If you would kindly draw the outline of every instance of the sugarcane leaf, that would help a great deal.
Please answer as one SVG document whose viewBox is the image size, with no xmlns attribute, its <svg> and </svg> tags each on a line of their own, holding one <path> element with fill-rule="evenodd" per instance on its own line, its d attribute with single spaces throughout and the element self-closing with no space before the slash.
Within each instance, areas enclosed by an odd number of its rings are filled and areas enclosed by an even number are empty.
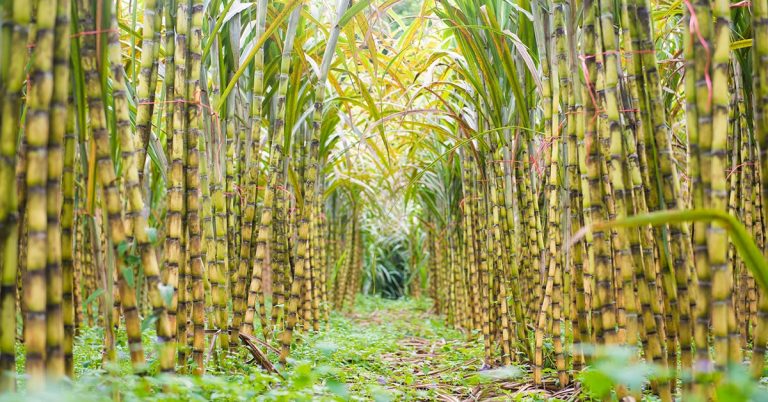
<svg viewBox="0 0 768 402">
<path fill-rule="evenodd" d="M 530 74 L 536 84 L 539 91 L 542 91 L 542 85 L 536 65 L 527 47 L 517 35 L 509 31 L 503 31 L 510 37 L 518 52 L 523 59 L 527 68 L 528 68 Z"/>
<path fill-rule="evenodd" d="M 736 50 L 741 49 L 748 48 L 752 47 L 753 43 L 753 41 L 750 37 L 750 39 L 744 39 L 731 42 L 730 47 L 731 50 Z"/>
<path fill-rule="evenodd" d="M 228 95 L 234 88 L 239 79 L 245 72 L 248 67 L 255 57 L 259 49 L 263 46 L 266 41 L 289 16 L 295 7 L 299 6 L 303 0 L 291 0 L 275 18 L 271 24 L 257 41 L 244 61 L 230 79 L 227 85 L 220 95 L 219 102 L 214 109 L 220 113 L 227 102 Z"/>
<path fill-rule="evenodd" d="M 143 332 L 151 328 L 157 320 L 158 319 L 157 314 L 153 313 L 149 315 L 149 316 L 142 320 L 141 327 L 141 331 Z"/>
<path fill-rule="evenodd" d="M 117 244 L 116 248 L 119 256 L 125 256 L 131 245 L 128 241 L 123 241 L 118 244 Z"/>
<path fill-rule="evenodd" d="M 733 216 L 723 211 L 708 209 L 694 209 L 692 210 L 679 210 L 661 211 L 631 216 L 618 220 L 594 223 L 595 227 L 605 228 L 620 227 L 637 227 L 645 225 L 663 225 L 696 221 L 716 222 L 725 228 L 730 235 L 732 241 L 738 252 L 764 292 L 768 292 L 768 262 L 753 239 L 748 233 L 745 227 Z"/>
<path fill-rule="evenodd" d="M 129 266 L 127 267 L 123 267 L 121 270 L 123 278 L 128 286 L 132 288 L 133 288 L 135 283 L 134 280 L 134 275 L 133 268 Z"/>
<path fill-rule="evenodd" d="M 360 12 L 368 7 L 372 2 L 372 0 L 363 0 L 354 4 L 346 11 L 342 17 L 339 22 L 339 26 L 343 28 Z"/>
<path fill-rule="evenodd" d="M 94 302 L 98 298 L 105 293 L 104 289 L 100 288 L 98 288 L 92 293 L 86 299 L 83 304 L 88 305 Z"/>
<path fill-rule="evenodd" d="M 222 24 L 225 24 L 237 15 L 251 7 L 252 7 L 252 3 L 243 3 L 239 0 L 234 0 L 228 7 L 229 9 L 224 18 Z"/>
</svg>

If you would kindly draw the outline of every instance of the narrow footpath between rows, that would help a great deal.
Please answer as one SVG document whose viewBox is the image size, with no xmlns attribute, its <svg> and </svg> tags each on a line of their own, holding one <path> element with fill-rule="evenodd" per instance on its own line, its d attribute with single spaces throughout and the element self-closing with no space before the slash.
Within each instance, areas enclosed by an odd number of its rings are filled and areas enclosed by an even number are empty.
<svg viewBox="0 0 768 402">
<path fill-rule="evenodd" d="M 560 391 L 539 389 L 533 385 L 525 367 L 509 367 L 483 371 L 483 347 L 481 338 L 470 339 L 467 335 L 446 326 L 443 320 L 430 312 L 430 305 L 428 301 L 406 300 L 396 301 L 360 296 L 353 312 L 335 313 L 326 331 L 300 345 L 296 355 L 298 359 L 307 358 L 320 362 L 325 361 L 334 368 L 336 378 L 344 385 L 337 388 L 346 400 L 405 401 L 501 401 L 578 400 L 578 389 L 572 386 Z"/>
</svg>

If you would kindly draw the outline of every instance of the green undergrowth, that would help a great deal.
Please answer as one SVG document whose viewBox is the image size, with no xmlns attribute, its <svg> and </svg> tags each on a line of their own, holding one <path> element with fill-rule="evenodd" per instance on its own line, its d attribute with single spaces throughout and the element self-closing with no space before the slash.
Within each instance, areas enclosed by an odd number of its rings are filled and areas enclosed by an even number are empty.
<svg viewBox="0 0 768 402">
<path fill-rule="evenodd" d="M 117 363 L 104 369 L 101 364 L 103 332 L 100 328 L 84 329 L 77 338 L 75 348 L 76 380 L 50 388 L 46 393 L 32 395 L 24 393 L 0 395 L 0 401 L 61 401 L 65 402 L 116 401 L 314 401 L 530 401 L 619 400 L 615 390 L 618 385 L 647 401 L 658 400 L 648 394 L 649 378 L 665 378 L 665 372 L 636 358 L 636 352 L 627 348 L 584 348 L 596 356 L 590 368 L 576 375 L 581 385 L 559 389 L 555 385 L 557 374 L 548 358 L 544 369 L 546 389 L 533 386 L 527 367 L 507 367 L 488 370 L 483 369 L 483 340 L 478 334 L 467 334 L 448 327 L 442 319 L 431 313 L 431 302 L 427 300 L 390 300 L 368 296 L 359 296 L 353 311 L 334 312 L 320 332 L 299 334 L 287 367 L 278 367 L 280 374 L 269 374 L 256 364 L 248 364 L 249 357 L 245 347 L 230 356 L 208 356 L 210 344 L 206 348 L 207 373 L 200 377 L 185 375 L 164 376 L 156 374 L 157 365 L 151 325 L 145 325 L 144 340 L 149 376 L 133 375 L 124 332 L 118 332 Z M 719 401 L 736 402 L 768 399 L 766 389 L 751 380 L 744 367 L 739 366 L 715 375 L 713 391 Z M 23 373 L 24 351 L 20 346 L 18 353 L 20 389 L 25 389 Z M 268 356 L 272 362 L 277 362 L 277 354 L 269 350 Z M 546 356 L 552 352 L 545 342 Z M 682 400 L 695 400 L 690 395 Z"/>
<path fill-rule="evenodd" d="M 287 367 L 278 367 L 281 375 L 266 373 L 258 364 L 248 364 L 245 349 L 233 356 L 207 357 L 220 360 L 217 364 L 209 361 L 206 374 L 201 377 L 183 375 L 167 376 L 158 375 L 140 376 L 132 374 L 124 331 L 117 332 L 117 363 L 104 369 L 101 364 L 103 336 L 103 328 L 90 328 L 83 330 L 76 340 L 75 351 L 76 380 L 52 387 L 44 393 L 32 395 L 24 392 L 0 395 L 0 401 L 75 401 L 80 402 L 113 400 L 130 401 L 146 400 L 169 401 L 348 401 L 388 401 L 437 400 L 450 397 L 460 400 L 483 393 L 488 397 L 498 397 L 506 392 L 494 384 L 501 380 L 520 377 L 520 370 L 510 369 L 481 371 L 483 349 L 481 340 L 468 341 L 466 335 L 445 325 L 444 321 L 430 313 L 430 302 L 426 300 L 393 300 L 360 296 L 352 312 L 334 312 L 319 333 L 302 333 Z M 144 341 L 149 374 L 156 373 L 156 356 L 151 325 L 144 329 Z M 23 374 L 24 352 L 21 346 L 18 351 L 20 389 L 25 389 L 25 380 Z M 277 355 L 269 351 L 269 360 L 276 361 Z"/>
</svg>

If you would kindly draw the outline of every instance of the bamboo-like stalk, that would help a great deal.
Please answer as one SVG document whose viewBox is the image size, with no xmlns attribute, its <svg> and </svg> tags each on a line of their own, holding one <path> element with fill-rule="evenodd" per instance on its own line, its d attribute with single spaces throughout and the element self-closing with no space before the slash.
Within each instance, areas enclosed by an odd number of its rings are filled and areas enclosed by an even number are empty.
<svg viewBox="0 0 768 402">
<path fill-rule="evenodd" d="M 191 21 L 189 44 L 189 60 L 187 98 L 193 103 L 187 104 L 187 124 L 186 151 L 187 221 L 189 236 L 189 267 L 191 275 L 191 296 L 192 306 L 191 315 L 193 327 L 192 354 L 194 374 L 201 375 L 205 372 L 204 359 L 205 337 L 205 308 L 202 253 L 205 248 L 202 237 L 200 192 L 201 180 L 199 175 L 201 158 L 198 144 L 202 136 L 201 104 L 201 86 L 200 82 L 202 54 L 202 34 L 204 6 L 202 0 L 192 0 Z"/>
<path fill-rule="evenodd" d="M 288 203 L 286 191 L 279 190 L 275 194 L 275 199 L 273 237 L 271 246 L 270 263 L 272 267 L 272 290 L 271 313 L 273 329 L 283 330 L 284 326 L 286 306 L 285 305 L 287 293 L 286 290 L 290 290 L 290 286 L 292 278 L 289 260 L 288 227 L 289 223 L 286 214 L 288 210 Z M 281 167 L 278 172 L 277 179 L 278 183 L 284 182 L 284 171 L 285 167 Z"/>
<path fill-rule="evenodd" d="M 163 281 L 174 290 L 171 304 L 168 309 L 171 329 L 170 347 L 179 351 L 177 359 L 179 363 L 184 364 L 185 334 L 180 333 L 179 328 L 186 328 L 186 317 L 182 316 L 183 283 L 180 279 L 185 266 L 185 257 L 184 238 L 185 234 L 184 215 L 185 201 L 184 197 L 185 185 L 184 164 L 185 158 L 186 120 L 185 105 L 187 93 L 187 39 L 189 28 L 190 5 L 188 1 L 181 0 L 177 5 L 174 27 L 175 33 L 173 44 L 173 92 L 166 95 L 173 96 L 174 102 L 169 104 L 169 110 L 172 105 L 172 119 L 167 131 L 169 135 L 168 153 L 170 162 L 168 174 L 168 210 L 166 216 L 166 234 L 164 250 L 164 274 Z M 166 70 L 169 77 L 171 75 L 170 70 Z M 167 89 L 170 83 L 166 81 Z"/>
<path fill-rule="evenodd" d="M 156 75 L 157 59 L 159 47 L 160 33 L 157 27 L 162 18 L 163 0 L 145 0 L 144 5 L 142 36 L 142 46 L 138 82 L 136 86 L 137 103 L 136 108 L 136 129 L 139 137 L 136 148 L 136 164 L 139 174 L 140 183 L 144 183 L 144 168 L 151 131 L 152 115 L 155 108 L 154 104 L 156 89 L 156 80 L 151 79 Z"/>
<path fill-rule="evenodd" d="M 301 216 L 298 228 L 298 243 L 293 284 L 291 284 L 287 313 L 286 327 L 282 342 L 283 347 L 280 358 L 283 363 L 287 357 L 292 339 L 292 329 L 296 322 L 296 318 L 291 318 L 296 312 L 299 294 L 301 291 L 305 273 L 312 272 L 310 253 L 310 224 L 313 218 L 313 206 L 315 202 L 319 162 L 320 132 L 323 113 L 323 103 L 325 96 L 325 86 L 341 28 L 339 24 L 342 17 L 349 4 L 348 0 L 339 0 L 336 23 L 329 39 L 326 43 L 326 47 L 315 88 L 315 96 L 311 136 L 309 140 L 309 160 L 304 173 L 304 204 L 300 210 Z M 292 49 L 287 49 L 288 53 L 283 53 L 283 62 L 290 59 Z M 286 39 L 286 47 L 293 44 L 292 37 L 290 42 Z M 305 305 L 305 310 L 313 308 L 309 305 Z M 288 26 L 294 21 L 292 16 Z M 311 291 L 306 295 L 311 297 Z M 286 66 L 281 66 L 281 71 Z"/>
<path fill-rule="evenodd" d="M 685 53 L 686 59 L 686 99 L 689 105 L 689 117 L 694 117 L 691 109 L 695 109 L 695 117 L 687 127 L 689 137 L 690 177 L 692 181 L 692 204 L 694 208 L 709 208 L 711 204 L 711 150 L 713 135 L 712 105 L 713 93 L 711 85 L 712 40 L 712 16 L 709 2 L 696 1 L 686 18 L 695 20 L 696 32 L 690 32 L 686 39 L 688 46 Z M 712 265 L 709 260 L 707 241 L 708 224 L 704 222 L 694 222 L 693 229 L 694 259 L 698 284 L 695 314 L 694 337 L 696 347 L 696 356 L 695 373 L 707 373 L 712 370 L 709 351 L 709 335 L 711 319 L 712 293 Z M 695 392 L 700 393 L 707 387 L 696 380 Z"/>
<path fill-rule="evenodd" d="M 99 181 L 103 189 L 106 213 L 108 220 L 109 237 L 114 247 L 114 271 L 119 279 L 119 294 L 126 325 L 132 364 L 135 370 L 140 371 L 144 370 L 144 356 L 135 293 L 124 278 L 123 269 L 126 265 L 127 247 L 123 216 L 114 166 L 111 159 L 107 126 L 97 59 L 96 38 L 92 35 L 83 35 L 84 43 L 81 49 L 81 55 L 86 83 L 86 96 L 89 107 L 89 114 L 95 147 Z M 96 30 L 91 8 L 87 1 L 79 1 L 78 12 L 82 19 L 80 28 L 92 31 Z M 115 49 L 118 44 L 117 33 L 110 35 L 111 48 Z"/>
<path fill-rule="evenodd" d="M 585 94 L 584 98 L 588 99 L 586 109 L 587 123 L 584 134 L 584 170 L 587 176 L 581 180 L 588 187 L 582 189 L 585 210 L 590 211 L 590 217 L 593 222 L 604 220 L 607 215 L 603 201 L 603 191 L 600 179 L 600 163 L 602 158 L 599 152 L 596 119 L 592 116 L 596 115 L 599 105 L 596 98 L 596 82 L 597 74 L 596 57 L 585 58 L 583 75 L 588 78 L 583 86 Z M 612 259 L 606 231 L 592 228 L 592 247 L 594 263 L 595 283 L 595 296 L 592 312 L 592 326 L 595 339 L 598 343 L 602 343 L 606 340 L 605 331 L 615 325 L 615 316 L 612 306 L 609 302 L 612 298 L 610 270 Z M 591 1 L 584 1 L 584 19 L 583 26 L 585 42 L 583 46 L 585 54 L 590 55 L 596 54 L 598 49 L 595 42 L 597 35 L 595 26 L 596 4 Z"/>
<path fill-rule="evenodd" d="M 637 290 L 640 306 L 642 326 L 640 331 L 646 333 L 641 338 L 646 357 L 662 367 L 668 367 L 667 357 L 663 352 L 663 345 L 666 333 L 664 325 L 663 309 L 657 283 L 658 262 L 655 257 L 653 230 L 647 226 L 640 229 L 637 248 L 632 250 L 635 260 L 635 273 L 637 280 Z M 640 96 L 639 89 L 645 83 L 641 56 L 630 53 L 631 60 L 627 64 L 631 103 L 627 109 L 639 108 L 639 118 L 634 118 L 630 130 L 626 130 L 624 140 L 630 173 L 628 178 L 633 192 L 634 214 L 648 213 L 647 199 L 648 187 L 653 187 L 648 176 L 646 141 L 652 134 L 648 122 L 648 105 L 645 96 Z M 637 3 L 625 1 L 622 5 L 622 27 L 624 31 L 625 45 L 628 52 L 635 52 L 641 47 L 636 30 L 637 21 L 630 16 L 637 13 Z M 664 401 L 673 399 L 668 381 L 662 379 L 657 382 L 652 382 L 652 386 Z"/>
<path fill-rule="evenodd" d="M 47 186 L 48 172 L 61 173 L 62 156 L 58 153 L 53 156 L 49 166 L 48 151 L 51 128 L 50 106 L 54 87 L 54 71 L 55 25 L 57 6 L 56 0 L 46 0 L 38 3 L 36 18 L 36 35 L 31 59 L 29 92 L 25 134 L 26 148 L 26 186 L 27 190 L 26 207 L 27 221 L 26 226 L 27 238 L 26 269 L 23 282 L 25 309 L 24 335 L 26 350 L 26 370 L 30 377 L 30 388 L 39 390 L 45 381 L 47 357 L 46 351 L 50 346 L 54 355 L 51 359 L 55 375 L 63 375 L 63 356 L 61 352 L 61 332 L 56 328 L 47 328 L 47 295 L 53 296 L 52 305 L 60 307 L 61 290 L 60 273 L 60 248 L 48 250 L 48 217 L 57 215 L 56 206 L 58 194 L 51 194 L 52 201 L 48 201 L 47 193 L 48 187 L 57 190 L 59 177 L 55 177 L 51 186 Z M 52 147 L 56 153 L 60 151 L 61 138 L 54 138 Z M 52 322 L 62 324 L 60 313 Z M 55 338 L 49 343 L 46 338 L 52 332 Z M 54 283 L 47 283 L 46 277 L 54 279 Z M 60 242 L 58 236 L 51 241 Z"/>
<path fill-rule="evenodd" d="M 64 337 L 63 341 L 65 374 L 70 378 L 74 378 L 74 359 L 73 352 L 75 331 L 83 323 L 82 312 L 82 299 L 79 295 L 83 284 L 82 269 L 82 260 L 77 258 L 73 250 L 79 251 L 84 248 L 82 230 L 83 225 L 74 226 L 77 221 L 75 217 L 75 159 L 77 159 L 74 109 L 71 97 L 67 101 L 66 130 L 64 136 L 64 145 L 62 187 L 61 235 L 62 293 L 62 300 Z M 73 230 L 77 232 L 73 237 Z"/>
<path fill-rule="evenodd" d="M 286 130 L 285 123 L 285 113 L 286 95 L 288 87 L 288 74 L 293 54 L 293 46 L 302 6 L 300 3 L 290 15 L 285 36 L 280 67 L 277 97 L 277 110 L 273 126 L 274 133 L 272 137 L 274 155 L 270 155 L 271 158 L 282 157 L 282 152 L 274 146 L 282 140 Z M 280 362 L 284 364 L 289 354 L 292 332 L 297 321 L 298 302 L 299 293 L 302 289 L 304 277 L 304 266 L 298 264 L 295 268 L 295 277 L 290 289 L 290 295 L 286 307 L 286 322 L 285 329 L 281 336 L 281 345 Z M 262 319 L 266 322 L 266 314 L 261 312 Z M 265 331 L 269 328 L 269 324 L 263 327 Z M 262 307 L 264 303 L 260 300 Z M 275 183 L 270 180 L 270 184 Z M 262 218 L 262 228 L 264 223 Z"/>
<path fill-rule="evenodd" d="M 269 139 L 271 147 L 266 176 L 266 188 L 265 188 L 259 229 L 256 241 L 253 275 L 250 282 L 246 314 L 241 331 L 247 334 L 252 333 L 255 313 L 258 302 L 259 314 L 265 339 L 270 330 L 270 323 L 266 313 L 265 299 L 262 283 L 267 248 L 270 243 L 274 197 L 278 185 L 277 176 L 284 157 L 283 152 L 283 139 L 285 131 L 285 107 L 288 79 L 288 73 L 291 62 L 293 43 L 299 20 L 299 11 L 293 11 L 289 18 L 288 27 L 284 39 L 283 52 L 278 75 L 277 110 L 273 124 L 269 128 Z M 273 271 L 281 268 L 273 266 Z M 301 10 L 300 6 L 294 10 Z"/>
<path fill-rule="evenodd" d="M 473 213 L 474 209 L 471 200 L 474 196 L 470 183 L 471 169 L 471 164 L 467 155 L 462 152 L 462 188 L 464 197 L 460 203 L 464 214 L 464 228 L 465 237 L 464 246 L 467 251 L 472 301 L 472 316 L 473 328 L 477 329 L 481 325 L 480 316 L 481 303 L 480 300 L 480 291 L 477 273 L 477 260 L 474 246 Z"/>
<path fill-rule="evenodd" d="M 29 25 L 32 14 L 31 2 L 15 1 L 3 4 L 5 13 L 8 17 L 10 31 L 6 29 L 2 30 L 3 43 L 9 43 L 2 48 L 3 58 L 8 61 L 0 70 L 3 79 L 2 120 L 0 124 L 0 207 L 0 252 L 2 275 L 0 279 L 0 342 L 0 391 L 12 391 L 15 387 L 15 378 L 9 373 L 15 373 L 16 359 L 16 300 L 17 278 L 19 266 L 19 195 L 16 188 L 17 141 L 22 90 L 24 85 L 27 60 L 27 51 L 25 47 L 29 36 Z"/>
<path fill-rule="evenodd" d="M 729 91 L 730 31 L 730 6 L 728 1 L 714 1 L 712 15 L 715 20 L 712 57 L 712 86 L 711 91 L 712 113 L 710 155 L 710 207 L 725 211 L 727 206 L 727 182 L 726 178 L 727 160 L 726 154 L 729 108 L 730 104 Z M 728 240 L 726 228 L 713 221 L 709 226 L 706 233 L 707 241 L 708 259 L 712 272 L 712 307 L 711 317 L 715 356 L 715 369 L 724 370 L 730 361 L 741 361 L 739 347 L 731 348 L 729 344 L 729 316 L 732 306 L 731 296 L 733 292 L 733 275 L 727 263 Z"/>
<path fill-rule="evenodd" d="M 256 204 L 258 192 L 257 188 L 259 171 L 260 155 L 260 145 L 262 126 L 262 119 L 264 96 L 264 51 L 262 47 L 254 59 L 254 72 L 252 89 L 253 95 L 253 102 L 251 106 L 251 145 L 247 168 L 248 185 L 246 189 L 247 198 L 246 205 L 243 215 L 243 230 L 239 257 L 238 278 L 233 294 L 233 327 L 240 331 L 244 323 L 243 319 L 248 305 L 246 298 L 246 286 L 253 264 L 251 249 L 255 242 L 256 238 L 253 227 L 256 216 Z M 258 0 L 256 11 L 256 25 L 255 36 L 259 37 L 263 34 L 266 18 L 266 10 L 267 4 L 266 0 Z"/>
<path fill-rule="evenodd" d="M 64 282 L 62 262 L 63 251 L 62 204 L 62 186 L 64 163 L 64 143 L 68 124 L 51 124 L 48 142 L 47 203 L 48 227 L 47 240 L 50 245 L 47 257 L 46 276 L 47 287 L 46 300 L 47 331 L 46 338 L 46 369 L 49 379 L 55 380 L 67 374 L 65 362 L 65 325 L 63 304 Z M 53 63 L 53 90 L 50 107 L 50 118 L 56 122 L 68 121 L 68 107 L 70 84 L 70 15 L 71 9 L 69 0 L 58 0 L 56 4 Z"/>
<path fill-rule="evenodd" d="M 630 30 L 633 37 L 637 37 L 638 47 L 634 50 L 639 53 L 644 72 L 644 80 L 638 82 L 638 91 L 646 94 L 648 101 L 648 126 L 652 128 L 652 135 L 646 135 L 646 143 L 650 145 L 649 163 L 655 167 L 651 180 L 648 202 L 649 210 L 668 209 L 677 209 L 683 207 L 678 171 L 672 157 L 671 136 L 664 107 L 654 45 L 650 15 L 651 9 L 650 2 L 642 0 L 635 2 L 635 14 L 639 18 L 631 20 Z M 692 261 L 688 258 L 691 251 L 691 239 L 688 225 L 671 225 L 655 231 L 657 238 L 669 238 L 669 249 L 660 246 L 660 265 L 662 270 L 664 295 L 670 308 L 666 310 L 671 319 L 667 320 L 667 339 L 679 338 L 680 357 L 682 369 L 690 368 L 692 364 L 692 328 L 690 316 L 691 312 L 688 285 Z M 672 362 L 677 359 L 675 352 L 677 348 L 672 341 L 667 343 L 668 361 Z M 688 108 L 686 113 L 694 113 L 694 108 Z M 660 190 L 655 198 L 654 195 L 658 186 Z M 685 269 L 674 269 L 674 267 L 685 267 Z"/>
</svg>

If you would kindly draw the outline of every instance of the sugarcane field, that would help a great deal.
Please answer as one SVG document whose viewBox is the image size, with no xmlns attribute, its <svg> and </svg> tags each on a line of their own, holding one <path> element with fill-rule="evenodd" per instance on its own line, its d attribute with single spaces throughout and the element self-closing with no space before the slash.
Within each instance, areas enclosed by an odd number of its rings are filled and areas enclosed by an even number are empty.
<svg viewBox="0 0 768 402">
<path fill-rule="evenodd" d="M 0 402 L 269 401 L 617 401 L 768 401 L 768 0 L 0 0 Z"/>
</svg>

